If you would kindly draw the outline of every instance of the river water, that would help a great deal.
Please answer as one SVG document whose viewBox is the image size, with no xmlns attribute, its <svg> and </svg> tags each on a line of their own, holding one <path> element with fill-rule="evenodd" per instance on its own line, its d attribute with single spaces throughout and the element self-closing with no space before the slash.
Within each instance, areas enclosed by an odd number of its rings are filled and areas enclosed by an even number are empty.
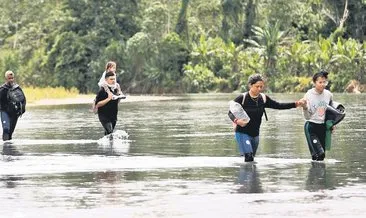
<svg viewBox="0 0 366 218">
<path fill-rule="evenodd" d="M 3 153 L 0 157 L 0 217 L 117 217 L 352 217 L 364 217 L 366 213 L 366 120 L 366 95 L 335 94 L 335 99 L 345 105 L 347 113 L 345 120 L 338 125 L 333 135 L 332 146 L 324 162 L 311 162 L 303 130 L 304 121 L 300 109 L 280 110 L 267 109 L 269 120 L 263 118 L 259 149 L 254 163 L 244 163 L 243 158 L 239 157 L 230 122 L 227 116 L 228 101 L 234 98 L 236 94 L 179 95 L 174 101 L 121 102 L 117 127 L 112 140 L 103 136 L 103 130 L 96 116 L 89 112 L 90 105 L 73 105 L 29 107 L 26 113 L 20 119 L 11 143 L 1 144 Z M 282 102 L 291 101 L 301 98 L 301 94 L 271 94 L 273 98 Z"/>
</svg>

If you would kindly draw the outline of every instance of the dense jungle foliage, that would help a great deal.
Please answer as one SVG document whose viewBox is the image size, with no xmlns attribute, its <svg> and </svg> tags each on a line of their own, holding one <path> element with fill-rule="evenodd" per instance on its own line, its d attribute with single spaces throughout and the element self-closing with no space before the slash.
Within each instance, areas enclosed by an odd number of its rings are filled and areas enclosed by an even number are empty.
<svg viewBox="0 0 366 218">
<path fill-rule="evenodd" d="M 116 60 L 119 80 L 124 91 L 130 93 L 156 93 L 219 92 L 245 91 L 248 75 L 255 73 L 261 73 L 267 77 L 267 91 L 278 92 L 303 92 L 311 87 L 311 75 L 323 68 L 330 73 L 331 91 L 343 92 L 351 81 L 366 84 L 366 0 L 159 0 L 0 0 L 0 69 L 3 73 L 7 70 L 15 71 L 19 84 L 30 87 L 75 87 L 83 94 L 97 91 L 97 81 L 100 77 L 108 60 Z"/>
</svg>

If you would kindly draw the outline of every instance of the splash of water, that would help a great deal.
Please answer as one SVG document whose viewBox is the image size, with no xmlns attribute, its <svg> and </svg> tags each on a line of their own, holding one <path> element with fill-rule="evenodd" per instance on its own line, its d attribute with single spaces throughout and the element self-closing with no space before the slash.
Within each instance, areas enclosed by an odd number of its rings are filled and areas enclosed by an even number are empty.
<svg viewBox="0 0 366 218">
<path fill-rule="evenodd" d="M 128 134 L 128 133 L 122 130 L 116 130 L 116 131 L 97 140 L 98 148 L 106 152 L 106 154 L 113 155 L 120 154 L 124 154 L 128 153 L 130 145 L 130 140 L 128 140 L 129 135 Z"/>
</svg>

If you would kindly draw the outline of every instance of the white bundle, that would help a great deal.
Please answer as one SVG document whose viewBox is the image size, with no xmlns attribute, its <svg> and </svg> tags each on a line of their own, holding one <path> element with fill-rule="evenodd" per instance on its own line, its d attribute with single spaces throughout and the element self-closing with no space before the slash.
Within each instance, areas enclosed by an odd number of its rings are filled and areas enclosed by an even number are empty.
<svg viewBox="0 0 366 218">
<path fill-rule="evenodd" d="M 240 104 L 232 100 L 230 101 L 229 102 L 229 109 L 231 113 L 235 116 L 235 118 L 239 119 L 243 119 L 247 122 L 251 121 L 249 117 L 243 108 Z"/>
<path fill-rule="evenodd" d="M 112 95 L 112 100 L 121 99 L 126 99 L 126 96 L 122 94 L 118 95 Z"/>
</svg>

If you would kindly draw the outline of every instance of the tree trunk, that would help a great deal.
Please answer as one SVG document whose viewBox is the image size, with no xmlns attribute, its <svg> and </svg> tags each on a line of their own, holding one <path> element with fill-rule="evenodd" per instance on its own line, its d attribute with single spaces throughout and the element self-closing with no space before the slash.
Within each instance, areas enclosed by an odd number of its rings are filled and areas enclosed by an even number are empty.
<svg viewBox="0 0 366 218">
<path fill-rule="evenodd" d="M 176 25 L 175 32 L 183 38 L 187 40 L 188 42 L 188 34 L 187 17 L 187 13 L 189 2 L 189 0 L 182 0 L 180 12 L 178 18 L 177 24 Z"/>
<path fill-rule="evenodd" d="M 245 20 L 243 26 L 243 38 L 248 39 L 252 35 L 252 31 L 251 30 L 255 20 L 256 16 L 256 6 L 254 2 L 256 0 L 249 0 L 245 9 Z"/>
</svg>

